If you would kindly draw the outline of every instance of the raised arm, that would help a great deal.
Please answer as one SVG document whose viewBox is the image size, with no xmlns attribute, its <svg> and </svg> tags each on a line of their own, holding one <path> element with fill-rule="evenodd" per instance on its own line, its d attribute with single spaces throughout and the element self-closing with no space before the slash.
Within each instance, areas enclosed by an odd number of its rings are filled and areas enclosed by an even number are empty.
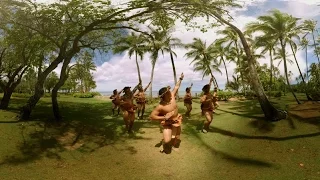
<svg viewBox="0 0 320 180">
<path fill-rule="evenodd" d="M 139 82 L 134 88 L 132 91 L 132 94 L 135 94 L 136 90 L 137 91 L 140 84 Z"/>
<path fill-rule="evenodd" d="M 193 83 L 191 83 L 190 90 L 192 89 Z"/>
<path fill-rule="evenodd" d="M 148 85 L 145 87 L 144 92 L 146 92 L 146 91 L 149 87 L 151 84 L 151 80 Z"/>
<path fill-rule="evenodd" d="M 179 89 L 182 81 L 184 77 L 184 74 L 182 73 L 179 79 L 172 92 L 174 96 L 175 96 Z"/>
<path fill-rule="evenodd" d="M 121 91 L 116 94 L 119 95 L 125 90 L 123 88 Z"/>
</svg>

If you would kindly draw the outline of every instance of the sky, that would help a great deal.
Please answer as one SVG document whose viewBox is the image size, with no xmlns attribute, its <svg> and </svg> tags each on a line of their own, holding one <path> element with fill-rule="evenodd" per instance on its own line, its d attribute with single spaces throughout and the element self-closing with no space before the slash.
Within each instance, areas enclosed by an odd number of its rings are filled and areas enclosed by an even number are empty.
<svg viewBox="0 0 320 180">
<path fill-rule="evenodd" d="M 317 26 L 320 29 L 320 8 L 319 9 L 320 0 L 238 0 L 244 7 L 240 9 L 232 10 L 231 14 L 234 19 L 233 24 L 243 30 L 246 24 L 250 22 L 255 21 L 258 16 L 267 15 L 268 11 L 275 9 L 288 13 L 303 20 L 308 19 L 313 19 L 319 22 Z M 111 53 L 107 54 L 99 55 L 94 59 L 98 69 L 93 73 L 97 86 L 95 90 L 100 92 L 105 91 L 111 91 L 114 89 L 121 89 L 125 86 L 129 86 L 134 87 L 138 82 L 138 75 L 134 57 L 130 58 L 126 52 L 121 54 L 115 55 Z M 195 91 L 201 90 L 202 86 L 208 83 L 210 77 L 206 77 L 202 79 L 202 74 L 198 72 L 193 72 L 193 67 L 190 63 L 191 59 L 186 59 L 185 54 L 188 50 L 184 49 L 174 49 L 177 55 L 175 59 L 176 70 L 178 78 L 183 71 L 185 77 L 181 86 L 180 90 L 183 90 L 192 83 L 194 84 L 193 89 Z M 159 90 L 161 87 L 169 85 L 174 87 L 173 72 L 169 54 L 160 55 L 155 67 L 153 89 L 155 91 Z M 216 33 L 217 29 L 211 29 L 204 33 L 197 29 L 188 31 L 183 23 L 176 21 L 172 36 L 180 39 L 184 43 L 191 43 L 193 38 L 200 38 L 209 44 L 219 37 Z M 151 74 L 151 64 L 149 54 L 145 54 L 143 60 L 139 62 L 143 85 L 144 87 L 149 83 Z M 224 68 L 221 65 L 222 74 L 215 72 L 214 74 L 217 80 L 220 89 L 224 88 L 227 79 Z M 305 51 L 300 49 L 297 53 L 298 62 L 302 71 L 306 72 Z M 292 64 L 287 68 L 293 73 L 292 77 L 297 77 L 299 73 L 296 64 Z M 308 56 L 308 64 L 316 61 L 316 57 L 309 47 Z M 231 63 L 227 63 L 229 79 L 232 75 L 235 64 Z M 261 65 L 265 63 L 269 66 L 270 64 L 268 55 L 263 59 L 257 59 Z M 113 5 L 123 1 L 124 0 L 112 0 Z M 55 0 L 35 0 L 39 2 L 51 2 Z M 282 63 L 279 67 L 282 74 L 284 72 Z M 55 71 L 59 74 L 61 64 Z M 199 19 L 199 22 L 205 23 L 205 19 Z M 295 83 L 294 78 L 290 82 Z M 273 63 L 278 65 L 278 62 Z"/>
</svg>

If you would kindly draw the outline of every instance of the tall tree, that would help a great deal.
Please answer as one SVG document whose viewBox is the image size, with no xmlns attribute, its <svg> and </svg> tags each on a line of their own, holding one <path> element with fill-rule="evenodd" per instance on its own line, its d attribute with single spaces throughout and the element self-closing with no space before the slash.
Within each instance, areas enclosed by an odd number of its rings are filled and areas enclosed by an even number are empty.
<svg viewBox="0 0 320 180">
<path fill-rule="evenodd" d="M 301 45 L 302 49 L 305 49 L 306 66 L 306 81 L 308 82 L 309 77 L 308 74 L 308 50 L 309 42 L 307 38 L 303 37 L 300 43 L 300 47 Z"/>
<path fill-rule="evenodd" d="M 186 48 L 191 50 L 184 55 L 189 59 L 193 59 L 192 60 L 190 64 L 194 63 L 194 71 L 198 71 L 202 72 L 203 76 L 211 75 L 213 78 L 213 70 L 218 72 L 221 73 L 220 69 L 219 68 L 219 62 L 217 62 L 215 54 L 215 45 L 213 44 L 208 47 L 207 46 L 205 41 L 204 43 L 201 39 L 197 38 L 194 38 L 192 43 L 186 45 Z M 217 82 L 214 77 L 214 81 L 215 87 L 219 87 L 218 86 Z"/>
<path fill-rule="evenodd" d="M 117 39 L 115 43 L 116 46 L 114 47 L 113 51 L 115 54 L 125 52 L 123 51 L 128 51 L 129 58 L 131 58 L 132 55 L 135 54 L 135 59 L 137 68 L 139 83 L 142 84 L 142 80 L 139 65 L 138 61 L 138 57 L 139 55 L 141 62 L 143 59 L 144 53 L 145 53 L 147 49 L 146 44 L 146 37 L 142 35 L 136 35 L 136 34 L 132 32 L 131 35 Z"/>
<path fill-rule="evenodd" d="M 288 86 L 290 87 L 290 89 L 298 104 L 300 104 L 300 102 L 297 98 L 290 85 L 289 78 L 288 80 L 287 59 L 286 46 L 291 43 L 291 39 L 296 33 L 297 23 L 297 19 L 287 14 L 283 13 L 282 13 L 278 10 L 273 10 L 272 12 L 271 10 L 271 15 L 261 16 L 258 17 L 258 22 L 254 22 L 250 23 L 247 27 L 248 31 L 258 31 L 262 32 L 267 36 L 268 36 L 270 40 L 277 40 L 280 44 L 281 47 L 279 53 L 280 57 L 283 58 L 284 68 Z"/>
<path fill-rule="evenodd" d="M 227 85 L 229 84 L 229 80 L 228 71 L 226 64 L 227 59 L 229 54 L 228 55 L 228 51 L 227 47 L 224 47 L 220 42 L 216 40 L 212 45 L 214 46 L 213 49 L 214 49 L 213 52 L 215 55 L 216 53 L 217 59 L 219 62 L 216 64 L 223 64 L 225 70 L 227 81 Z"/>
</svg>

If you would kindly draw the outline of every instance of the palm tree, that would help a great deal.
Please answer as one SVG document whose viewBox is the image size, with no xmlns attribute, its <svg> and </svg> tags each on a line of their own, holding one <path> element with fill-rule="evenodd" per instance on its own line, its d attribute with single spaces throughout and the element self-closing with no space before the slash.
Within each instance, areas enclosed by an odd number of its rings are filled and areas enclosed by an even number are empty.
<svg viewBox="0 0 320 180">
<path fill-rule="evenodd" d="M 115 48 L 113 49 L 113 53 L 115 54 L 125 52 L 123 51 L 128 51 L 129 58 L 131 58 L 134 53 L 135 55 L 135 57 L 137 69 L 138 74 L 139 84 L 142 84 L 142 80 L 139 66 L 138 59 L 138 55 L 140 58 L 140 60 L 143 60 L 143 56 L 146 50 L 146 44 L 145 46 L 146 39 L 145 37 L 141 35 L 137 36 L 136 34 L 132 33 L 130 34 L 132 35 L 125 37 L 120 38 L 116 41 L 115 45 L 116 44 Z"/>
<path fill-rule="evenodd" d="M 282 61 L 284 65 L 285 75 L 287 85 L 295 98 L 295 99 L 299 105 L 300 104 L 301 104 L 299 100 L 297 98 L 290 84 L 290 77 L 292 73 L 290 70 L 288 73 L 287 64 L 288 63 L 292 64 L 294 62 L 291 59 L 287 58 L 289 56 L 288 53 L 284 54 L 286 52 L 282 50 L 284 49 L 282 48 L 278 48 L 277 47 L 276 52 L 275 60 L 279 60 L 278 67 Z"/>
<path fill-rule="evenodd" d="M 176 70 L 174 62 L 174 58 L 178 55 L 172 50 L 177 47 L 181 47 L 183 46 L 180 40 L 180 39 L 172 37 L 170 34 L 170 29 L 168 30 L 159 30 L 149 27 L 151 33 L 150 33 L 153 38 L 154 39 L 149 39 L 148 45 L 148 49 L 151 53 L 151 57 L 152 69 L 150 83 L 151 81 L 150 88 L 150 95 L 152 98 L 152 87 L 154 72 L 155 65 L 157 60 L 159 56 L 159 52 L 161 52 L 163 56 L 165 52 L 170 54 L 170 56 L 173 72 L 174 80 L 175 84 L 177 83 L 177 79 Z M 176 97 L 179 98 L 177 93 Z"/>
<path fill-rule="evenodd" d="M 217 42 L 223 44 L 225 44 L 225 47 L 229 50 L 231 50 L 232 48 L 233 53 L 233 60 L 239 67 L 239 69 L 242 69 L 240 60 L 242 53 L 240 52 L 242 48 L 241 47 L 240 43 L 239 36 L 236 31 L 232 28 L 228 26 L 224 29 L 216 32 L 219 34 L 225 36 L 217 41 Z M 252 37 L 250 33 L 246 32 L 244 32 L 244 34 L 246 41 L 250 44 L 252 44 Z M 244 93 L 246 93 L 245 91 L 244 76 L 242 71 L 238 72 L 240 73 L 241 83 L 243 87 Z M 236 57 L 236 61 L 234 58 L 234 57 Z"/>
<path fill-rule="evenodd" d="M 273 90 L 272 89 L 273 71 L 274 68 L 273 63 L 273 55 L 275 51 L 276 42 L 274 39 L 273 41 L 269 40 L 266 36 L 257 36 L 255 40 L 254 47 L 259 48 L 263 48 L 261 54 L 267 54 L 265 53 L 269 52 L 270 60 L 270 76 L 269 91 Z"/>
<path fill-rule="evenodd" d="M 273 10 L 271 15 L 267 16 L 261 16 L 257 19 L 263 23 L 257 22 L 249 23 L 247 27 L 248 31 L 255 32 L 253 31 L 258 31 L 263 32 L 265 36 L 266 36 L 271 40 L 275 40 L 280 42 L 280 47 L 281 45 L 280 51 L 278 57 L 282 58 L 284 63 L 284 67 L 287 83 L 289 86 L 293 95 L 295 98 L 298 104 L 300 104 L 300 102 L 297 98 L 290 85 L 288 77 L 287 62 L 287 56 L 286 49 L 287 43 L 291 43 L 291 39 L 297 32 L 297 18 L 293 18 L 293 17 L 285 13 L 282 13 L 278 10 Z"/>
<path fill-rule="evenodd" d="M 302 49 L 305 49 L 306 66 L 306 80 L 308 83 L 309 78 L 308 73 L 308 48 L 309 42 L 307 38 L 303 37 L 300 43 L 300 47 L 301 45 Z"/>
<path fill-rule="evenodd" d="M 308 35 L 311 31 L 311 33 L 313 40 L 313 44 L 315 51 L 317 48 L 317 44 L 315 38 L 314 32 L 316 31 L 316 26 L 317 22 L 313 20 L 305 20 L 304 22 L 304 26 L 303 24 L 304 28 L 303 29 L 308 32 L 305 34 Z M 319 65 L 320 64 L 320 60 L 319 53 L 318 54 L 316 50 L 315 53 L 317 57 Z"/>
<path fill-rule="evenodd" d="M 228 50 L 225 46 L 224 48 L 221 43 L 218 43 L 218 41 L 216 41 L 212 44 L 214 47 L 213 53 L 216 54 L 218 62 L 218 64 L 224 63 L 223 64 L 225 69 L 227 81 L 227 84 L 229 84 L 228 70 L 227 71 L 226 63 L 226 59 L 224 59 L 228 57 Z"/>
<path fill-rule="evenodd" d="M 203 73 L 203 77 L 209 75 L 210 75 L 214 78 L 215 84 L 214 82 L 216 88 L 218 88 L 218 84 L 214 76 L 213 75 L 213 70 L 221 73 L 219 66 L 220 65 L 217 61 L 215 57 L 215 52 L 214 54 L 215 49 L 214 44 L 213 44 L 208 47 L 207 46 L 205 41 L 204 43 L 201 39 L 197 38 L 194 38 L 192 43 L 186 45 L 186 49 L 192 49 L 184 55 L 189 59 L 193 59 L 190 64 L 194 63 L 194 71 L 200 71 Z"/>
</svg>

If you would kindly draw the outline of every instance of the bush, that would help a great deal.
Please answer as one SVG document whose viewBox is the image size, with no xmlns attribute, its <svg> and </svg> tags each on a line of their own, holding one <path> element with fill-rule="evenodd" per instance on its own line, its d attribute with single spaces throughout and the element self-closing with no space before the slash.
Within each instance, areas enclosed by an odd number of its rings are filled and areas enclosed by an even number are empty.
<svg viewBox="0 0 320 180">
<path fill-rule="evenodd" d="M 267 94 L 269 97 L 281 97 L 282 96 L 282 92 L 280 91 L 268 91 Z"/>
<path fill-rule="evenodd" d="M 94 96 L 100 96 L 102 95 L 98 92 L 89 92 Z"/>
<path fill-rule="evenodd" d="M 311 98 L 316 101 L 319 101 L 320 99 L 320 90 L 313 90 L 315 91 L 311 91 L 310 94 Z"/>
<path fill-rule="evenodd" d="M 73 97 L 78 98 L 92 98 L 96 96 L 101 96 L 101 94 L 97 92 L 90 92 L 86 93 L 75 93 L 74 92 Z"/>
<path fill-rule="evenodd" d="M 229 99 L 235 96 L 235 94 L 231 91 L 218 91 L 218 100 L 228 101 Z"/>
<path fill-rule="evenodd" d="M 231 98 L 236 96 L 236 93 L 235 93 L 231 91 L 221 91 L 221 90 L 217 92 L 218 97 L 218 101 L 226 101 L 230 99 Z M 199 96 L 199 98 L 193 98 L 195 99 L 199 99 L 202 95 L 203 97 L 203 92 L 201 92 Z M 213 91 L 212 91 L 209 93 L 213 94 Z"/>
</svg>

